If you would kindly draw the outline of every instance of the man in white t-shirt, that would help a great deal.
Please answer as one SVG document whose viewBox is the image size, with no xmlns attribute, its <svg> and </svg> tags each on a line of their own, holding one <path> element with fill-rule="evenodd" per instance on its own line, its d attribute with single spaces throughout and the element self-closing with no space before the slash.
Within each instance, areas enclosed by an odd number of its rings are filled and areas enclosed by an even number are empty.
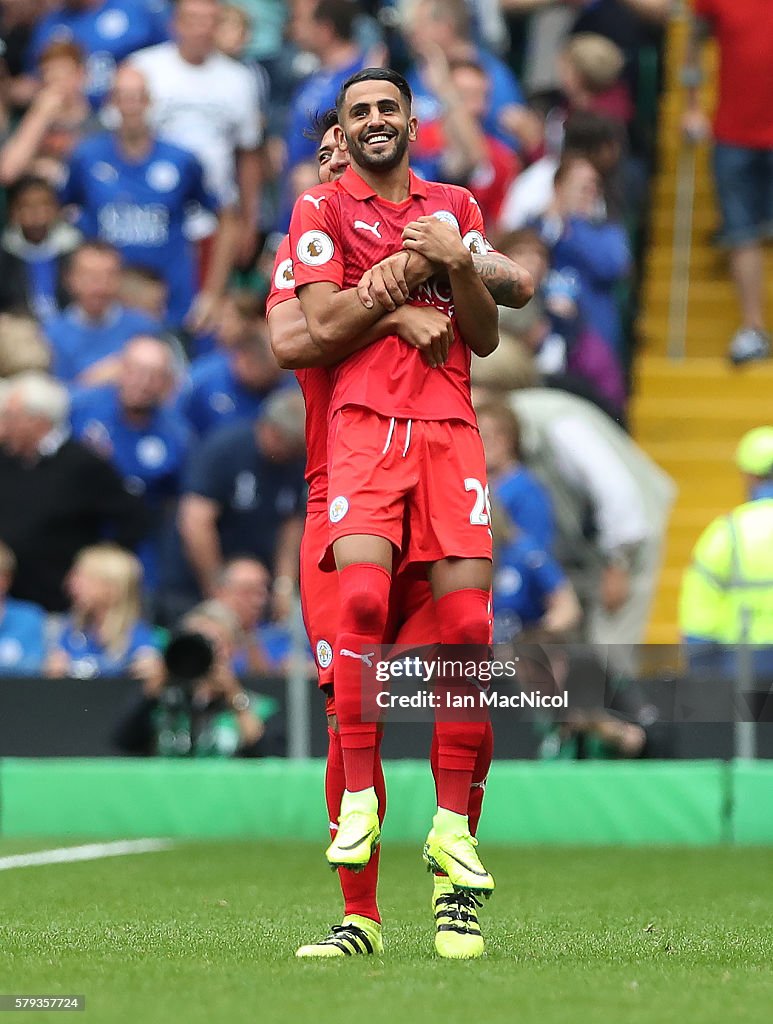
<svg viewBox="0 0 773 1024">
<path fill-rule="evenodd" d="M 262 119 L 255 76 L 243 65 L 219 52 L 214 45 L 219 13 L 218 0 L 178 0 L 173 21 L 174 40 L 139 51 L 130 60 L 145 76 L 152 98 L 151 117 L 154 128 L 163 139 L 192 151 L 203 165 L 207 185 L 225 207 L 238 203 L 242 230 L 236 262 L 244 263 L 255 253 L 261 182 L 258 150 L 262 139 Z"/>
<path fill-rule="evenodd" d="M 608 645 L 607 658 L 618 671 L 630 673 L 636 669 L 636 645 L 642 645 L 659 571 L 663 544 L 676 489 L 672 481 L 611 418 L 585 399 L 554 388 L 527 387 L 510 392 L 509 403 L 518 417 L 522 432 L 521 442 L 526 463 L 548 489 L 553 499 L 557 528 L 556 555 L 577 587 L 586 609 L 585 638 L 593 644 Z"/>
</svg>

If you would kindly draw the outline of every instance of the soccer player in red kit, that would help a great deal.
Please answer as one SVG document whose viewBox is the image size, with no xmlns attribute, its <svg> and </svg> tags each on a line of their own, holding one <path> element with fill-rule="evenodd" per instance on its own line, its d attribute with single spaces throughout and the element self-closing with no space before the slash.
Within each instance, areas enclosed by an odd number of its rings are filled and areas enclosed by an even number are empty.
<svg viewBox="0 0 773 1024">
<path fill-rule="evenodd" d="M 331 831 L 335 832 L 345 785 L 340 741 L 332 692 L 332 659 L 338 621 L 338 589 L 336 575 L 322 572 L 317 562 L 328 544 L 327 489 L 327 432 L 332 379 L 324 365 L 309 366 L 309 362 L 331 363 L 334 358 L 314 351 L 295 292 L 289 241 L 285 239 L 277 252 L 267 310 L 272 343 L 280 363 L 295 370 L 306 401 L 307 465 L 306 474 L 309 490 L 306 521 L 301 549 L 301 597 L 304 620 L 318 667 L 319 683 L 326 693 L 329 743 L 325 787 Z M 301 946 L 296 955 L 318 957 L 381 952 L 383 947 L 377 902 L 378 850 L 363 871 L 356 873 L 341 867 L 339 877 L 344 896 L 344 919 L 323 941 Z M 377 328 L 348 347 L 349 351 L 381 336 L 384 331 L 400 329 L 419 345 L 432 346 L 446 329 L 447 318 L 435 310 L 403 307 L 383 316 Z M 410 622 L 398 636 L 399 642 L 430 642 L 436 634 L 431 596 L 426 580 L 417 579 L 396 589 L 394 599 L 405 606 Z M 347 154 L 336 148 L 331 126 L 323 134 L 318 153 L 321 181 L 338 178 L 349 162 Z M 483 942 L 473 909 L 454 935 L 453 955 L 478 956 L 483 950 Z M 386 794 L 379 750 L 380 733 L 374 751 L 374 779 L 380 822 L 385 812 Z M 481 762 L 470 796 L 473 811 L 479 816 L 484 784 L 491 757 Z M 338 124 L 334 110 L 327 118 L 328 125 Z M 338 359 L 347 354 L 346 346 L 336 350 Z"/>
<path fill-rule="evenodd" d="M 329 747 L 325 789 L 331 827 L 337 823 L 345 784 L 332 691 L 332 643 L 337 632 L 338 590 L 336 577 L 319 569 L 318 555 L 328 545 L 326 439 L 331 378 L 323 365 L 335 362 L 338 354 L 320 352 L 313 347 L 295 291 L 289 240 L 285 238 L 277 252 L 267 310 L 272 347 L 281 366 L 295 369 L 307 403 L 307 476 L 310 494 L 301 558 L 301 595 L 305 623 L 317 662 L 320 687 L 327 693 L 326 709 L 329 721 Z M 325 957 L 379 951 L 382 947 L 377 895 L 378 850 L 359 874 L 342 868 L 338 872 L 344 896 L 344 920 L 322 941 L 301 946 L 297 956 Z M 452 889 L 444 878 L 435 876 L 436 948 L 443 957 L 466 958 L 481 955 L 484 947 L 474 903 Z M 431 643 L 438 634 L 428 582 L 419 573 L 401 573 L 391 591 L 390 641 L 410 645 Z M 499 253 L 475 257 L 476 267 L 501 305 L 523 306 L 533 291 L 527 274 Z M 338 118 L 334 109 L 317 118 L 313 134 L 319 139 L 318 156 L 320 181 L 336 180 L 349 164 L 349 154 L 336 146 L 333 130 Z M 438 339 L 443 320 L 432 307 L 404 307 L 393 322 L 420 348 L 431 349 L 432 341 Z M 472 835 L 476 830 L 493 747 L 490 731 L 478 755 L 469 796 L 468 811 Z M 379 818 L 383 818 L 385 794 L 377 747 L 375 780 L 379 803 Z M 436 771 L 437 741 L 434 737 L 430 763 Z M 391 320 L 382 317 L 378 334 Z M 382 273 L 378 265 L 367 278 Z"/>
<path fill-rule="evenodd" d="M 403 248 L 418 252 L 443 272 L 408 299 L 411 305 L 434 305 L 451 318 L 454 338 L 437 360 L 426 360 L 397 333 L 386 335 L 338 364 L 334 373 L 328 453 L 330 538 L 339 573 L 340 619 L 334 654 L 335 699 L 346 782 L 337 833 L 326 854 L 332 866 L 364 868 L 379 842 L 378 800 L 374 785 L 376 723 L 363 721 L 360 684 L 368 647 L 383 642 L 395 548 L 407 563 L 428 563 L 442 643 L 486 645 L 488 641 L 491 552 L 483 450 L 469 393 L 470 350 L 485 356 L 497 347 L 497 306 L 475 272 L 470 250 L 487 251 L 478 205 L 465 189 L 419 181 L 408 169 L 408 145 L 418 127 L 410 112 L 411 95 L 405 79 L 390 70 L 368 69 L 347 80 L 338 98 L 340 144 L 348 149 L 352 165 L 338 181 L 304 193 L 295 205 L 290 232 L 297 292 L 312 340 L 320 346 L 353 340 L 374 326 L 387 310 L 378 300 L 365 307 L 355 288 L 367 269 Z M 454 890 L 490 894 L 495 883 L 478 858 L 466 813 L 471 780 L 487 722 L 447 722 L 437 719 L 438 810 L 425 845 L 425 858 L 432 869 L 445 871 Z"/>
</svg>

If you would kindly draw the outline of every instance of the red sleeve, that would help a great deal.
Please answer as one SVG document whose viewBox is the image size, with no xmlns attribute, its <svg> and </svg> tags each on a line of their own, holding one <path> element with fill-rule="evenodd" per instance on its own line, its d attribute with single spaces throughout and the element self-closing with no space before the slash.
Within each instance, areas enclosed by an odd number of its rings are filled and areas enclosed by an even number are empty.
<svg viewBox="0 0 773 1024">
<path fill-rule="evenodd" d="M 296 202 L 292 215 L 289 234 L 296 288 L 309 283 L 330 282 L 342 288 L 344 280 L 343 254 L 338 228 L 336 193 L 330 187 L 320 186 L 303 193 Z"/>
<path fill-rule="evenodd" d="M 456 187 L 457 217 L 464 243 L 474 255 L 485 255 L 492 248 L 486 238 L 484 222 L 478 202 L 468 190 L 461 187 Z"/>
<path fill-rule="evenodd" d="M 277 251 L 273 268 L 271 287 L 266 303 L 266 317 L 274 307 L 287 300 L 295 298 L 295 280 L 293 272 L 293 264 L 290 247 L 289 236 L 285 236 Z"/>
</svg>

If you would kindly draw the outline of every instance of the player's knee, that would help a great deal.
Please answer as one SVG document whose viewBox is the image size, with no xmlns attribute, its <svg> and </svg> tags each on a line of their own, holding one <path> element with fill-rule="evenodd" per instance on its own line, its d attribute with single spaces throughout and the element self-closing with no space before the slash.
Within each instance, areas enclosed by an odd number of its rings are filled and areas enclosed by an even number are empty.
<svg viewBox="0 0 773 1024">
<path fill-rule="evenodd" d="M 490 629 L 488 614 L 473 607 L 462 611 L 452 623 L 448 623 L 444 632 L 455 639 L 445 641 L 446 642 L 463 645 L 487 645 L 489 641 Z"/>
<path fill-rule="evenodd" d="M 389 598 L 369 590 L 363 590 L 359 592 L 353 592 L 342 606 L 341 617 L 348 625 L 351 631 L 358 634 L 383 634 L 386 624 Z"/>
<path fill-rule="evenodd" d="M 387 622 L 390 582 L 390 576 L 387 571 L 377 566 L 349 566 L 340 575 L 340 633 L 352 632 L 363 635 L 383 635 Z"/>
<path fill-rule="evenodd" d="M 443 642 L 447 644 L 472 645 L 488 645 L 490 636 L 489 597 L 486 591 L 472 590 L 454 592 L 443 597 L 437 603 L 437 611 Z"/>
</svg>

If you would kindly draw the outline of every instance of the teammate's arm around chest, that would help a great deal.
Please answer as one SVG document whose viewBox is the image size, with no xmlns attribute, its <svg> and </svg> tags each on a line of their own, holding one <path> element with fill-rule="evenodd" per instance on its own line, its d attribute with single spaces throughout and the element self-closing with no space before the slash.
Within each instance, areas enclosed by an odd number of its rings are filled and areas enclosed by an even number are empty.
<svg viewBox="0 0 773 1024">
<path fill-rule="evenodd" d="M 459 230 L 433 216 L 423 216 L 406 226 L 402 234 L 403 245 L 410 252 L 417 252 L 447 273 L 454 301 L 456 325 L 464 341 L 476 355 L 484 357 L 492 353 L 498 346 L 498 311 L 495 301 L 486 288 L 475 268 L 472 253 L 463 240 Z"/>
</svg>

